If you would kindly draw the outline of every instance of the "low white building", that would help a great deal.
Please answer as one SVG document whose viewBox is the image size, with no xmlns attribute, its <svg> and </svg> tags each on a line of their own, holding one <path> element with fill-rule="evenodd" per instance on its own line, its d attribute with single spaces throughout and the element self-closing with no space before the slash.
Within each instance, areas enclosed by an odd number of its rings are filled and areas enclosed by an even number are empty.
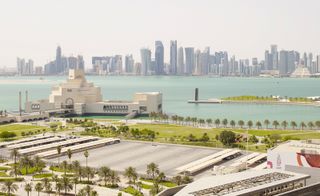
<svg viewBox="0 0 320 196">
<path fill-rule="evenodd" d="M 132 114 L 145 115 L 151 112 L 162 112 L 162 93 L 158 92 L 152 92 L 136 93 L 134 96 L 132 101 L 121 101 L 103 100 L 100 87 L 97 87 L 92 83 L 86 81 L 83 70 L 69 70 L 69 79 L 65 82 L 53 87 L 49 99 L 34 101 L 28 101 L 25 105 L 25 111 L 29 113 L 34 112 L 70 112 L 77 115 L 125 115 Z"/>
</svg>

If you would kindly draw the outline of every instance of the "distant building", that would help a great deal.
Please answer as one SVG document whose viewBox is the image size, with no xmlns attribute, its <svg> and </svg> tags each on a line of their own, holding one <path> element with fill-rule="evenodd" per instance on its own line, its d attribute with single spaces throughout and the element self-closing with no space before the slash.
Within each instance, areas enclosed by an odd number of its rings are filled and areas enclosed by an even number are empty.
<svg viewBox="0 0 320 196">
<path fill-rule="evenodd" d="M 156 75 L 160 75 L 164 74 L 164 49 L 163 45 L 161 41 L 156 41 L 155 44 L 155 67 L 154 72 Z"/>
<path fill-rule="evenodd" d="M 192 74 L 194 68 L 195 62 L 195 57 L 194 48 L 192 47 L 189 47 L 185 48 L 185 74 L 190 75 Z"/>
<path fill-rule="evenodd" d="M 279 61 L 278 56 L 277 45 L 271 45 L 271 49 L 272 61 L 273 68 L 274 70 L 278 69 L 278 63 Z"/>
<path fill-rule="evenodd" d="M 125 58 L 125 70 L 123 70 L 127 73 L 133 73 L 134 65 L 134 60 L 132 55 L 126 55 Z"/>
<path fill-rule="evenodd" d="M 34 74 L 34 64 L 33 60 L 29 59 L 26 63 L 26 60 L 22 58 L 17 58 L 17 71 L 18 75 L 30 75 Z"/>
<path fill-rule="evenodd" d="M 185 72 L 184 54 L 184 50 L 183 47 L 179 47 L 178 51 L 177 68 L 177 74 L 179 75 L 183 75 Z"/>
<path fill-rule="evenodd" d="M 170 74 L 175 75 L 177 74 L 177 41 L 175 40 L 170 42 Z"/>
<path fill-rule="evenodd" d="M 140 51 L 141 59 L 141 75 L 148 75 L 148 70 L 150 69 L 151 65 L 151 50 L 146 48 L 142 48 Z"/>
<path fill-rule="evenodd" d="M 281 75 L 285 75 L 284 76 L 288 74 L 288 51 L 282 50 L 280 52 L 279 70 L 279 74 Z"/>
<path fill-rule="evenodd" d="M 55 73 L 60 74 L 58 73 L 62 73 L 66 70 L 65 69 L 62 64 L 62 55 L 61 48 L 59 45 L 56 50 L 56 54 L 55 65 Z"/>
</svg>

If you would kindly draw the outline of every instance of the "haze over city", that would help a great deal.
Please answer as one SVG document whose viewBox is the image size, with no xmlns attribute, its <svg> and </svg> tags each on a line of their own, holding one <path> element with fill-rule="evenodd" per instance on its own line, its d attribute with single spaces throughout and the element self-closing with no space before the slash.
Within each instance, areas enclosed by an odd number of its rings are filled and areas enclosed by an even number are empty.
<svg viewBox="0 0 320 196">
<path fill-rule="evenodd" d="M 92 1 L 43 1 L 37 0 L 23 1 L 14 0 L 6 1 L 5 5 L 0 6 L 0 22 L 1 26 L 0 47 L 0 67 L 16 67 L 16 57 L 31 58 L 36 66 L 42 66 L 54 58 L 56 46 L 62 45 L 64 55 L 79 54 L 83 55 L 87 67 L 91 67 L 91 57 L 100 55 L 133 54 L 135 59 L 140 59 L 140 48 L 147 47 L 153 50 L 155 40 L 160 40 L 164 43 L 165 51 L 164 59 L 169 62 L 169 40 L 178 40 L 178 46 L 202 48 L 210 46 L 212 51 L 227 50 L 230 55 L 234 55 L 238 58 L 249 58 L 256 57 L 263 59 L 264 51 L 269 48 L 271 44 L 278 44 L 278 50 L 285 49 L 292 49 L 303 52 L 319 53 L 320 49 L 318 42 L 320 31 L 319 21 L 320 15 L 319 10 L 320 2 L 315 0 L 302 1 L 298 0 L 244 0 L 240 1 L 230 0 L 223 1 L 207 0 L 192 1 L 188 0 L 173 0 L 150 1 L 144 0 L 132 1 L 128 0 L 100 1 L 96 0 Z"/>
</svg>

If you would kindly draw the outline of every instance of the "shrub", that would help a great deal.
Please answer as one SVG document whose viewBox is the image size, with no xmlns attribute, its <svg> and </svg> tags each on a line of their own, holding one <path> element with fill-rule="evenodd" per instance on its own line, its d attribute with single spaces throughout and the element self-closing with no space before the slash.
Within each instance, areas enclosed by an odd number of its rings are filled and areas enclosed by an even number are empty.
<svg viewBox="0 0 320 196">
<path fill-rule="evenodd" d="M 11 132 L 7 131 L 4 131 L 0 133 L 0 138 L 12 138 L 17 136 L 16 133 Z"/>
</svg>

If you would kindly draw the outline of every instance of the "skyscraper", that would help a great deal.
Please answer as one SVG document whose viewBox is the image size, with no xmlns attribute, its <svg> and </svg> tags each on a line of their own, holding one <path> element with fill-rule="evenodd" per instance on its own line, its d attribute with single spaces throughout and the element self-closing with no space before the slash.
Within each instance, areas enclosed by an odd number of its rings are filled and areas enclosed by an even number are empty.
<svg viewBox="0 0 320 196">
<path fill-rule="evenodd" d="M 294 51 L 288 51 L 288 67 L 287 65 L 288 70 L 287 70 L 290 75 L 295 69 L 296 65 L 296 52 Z"/>
<path fill-rule="evenodd" d="M 54 70 L 55 68 L 55 73 L 60 73 L 64 72 L 64 70 L 62 64 L 62 55 L 61 48 L 59 45 L 56 50 L 56 55 L 55 66 Z"/>
<path fill-rule="evenodd" d="M 288 51 L 282 50 L 280 52 L 279 68 L 279 74 L 282 75 L 287 75 L 288 73 Z"/>
<path fill-rule="evenodd" d="M 190 75 L 192 74 L 194 68 L 195 58 L 194 60 L 195 55 L 194 52 L 194 48 L 192 47 L 189 47 L 185 48 L 185 74 Z"/>
<path fill-rule="evenodd" d="M 184 56 L 184 54 L 183 47 L 179 47 L 178 51 L 177 68 L 178 68 L 177 72 L 179 75 L 183 75 L 185 72 Z"/>
<path fill-rule="evenodd" d="M 170 42 L 170 72 L 172 75 L 176 75 L 177 73 L 177 41 L 175 40 Z"/>
<path fill-rule="evenodd" d="M 317 55 L 317 73 L 319 73 L 320 71 L 320 55 Z"/>
<path fill-rule="evenodd" d="M 278 57 L 277 45 L 271 45 L 271 50 L 272 60 L 273 68 L 274 70 L 278 69 L 278 60 L 279 62 Z"/>
<path fill-rule="evenodd" d="M 128 73 L 133 73 L 134 64 L 134 60 L 132 55 L 126 55 L 125 58 L 125 72 Z"/>
<path fill-rule="evenodd" d="M 273 70 L 273 60 L 272 53 L 271 55 L 267 49 L 265 52 L 265 54 L 264 69 L 267 70 Z"/>
<path fill-rule="evenodd" d="M 143 48 L 140 50 L 141 58 L 141 75 L 148 75 L 148 71 L 150 66 L 151 66 L 151 50 L 147 49 L 148 48 Z"/>
<path fill-rule="evenodd" d="M 164 73 L 164 49 L 163 45 L 161 41 L 156 41 L 155 44 L 155 70 L 154 70 L 156 75 L 160 75 Z"/>
<path fill-rule="evenodd" d="M 78 55 L 78 63 L 77 68 L 80 69 L 84 70 L 84 60 L 82 55 Z"/>
</svg>

